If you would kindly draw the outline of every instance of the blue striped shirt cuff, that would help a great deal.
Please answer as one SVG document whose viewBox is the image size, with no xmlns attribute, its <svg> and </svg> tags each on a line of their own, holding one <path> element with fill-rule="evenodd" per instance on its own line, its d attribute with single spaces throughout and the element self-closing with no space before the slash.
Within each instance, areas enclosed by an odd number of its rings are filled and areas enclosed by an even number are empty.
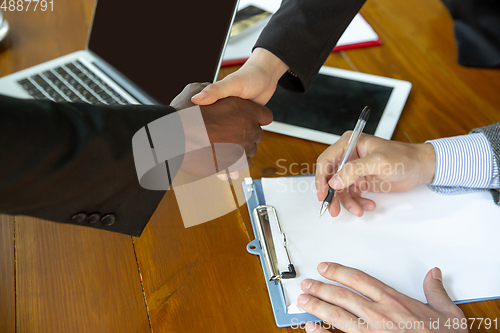
<svg viewBox="0 0 500 333">
<path fill-rule="evenodd" d="M 436 164 L 435 177 L 430 187 L 437 192 L 451 194 L 471 192 L 472 189 L 479 190 L 498 188 L 498 167 L 489 142 L 483 133 L 473 134 L 427 141 L 433 145 L 436 153 Z"/>
</svg>

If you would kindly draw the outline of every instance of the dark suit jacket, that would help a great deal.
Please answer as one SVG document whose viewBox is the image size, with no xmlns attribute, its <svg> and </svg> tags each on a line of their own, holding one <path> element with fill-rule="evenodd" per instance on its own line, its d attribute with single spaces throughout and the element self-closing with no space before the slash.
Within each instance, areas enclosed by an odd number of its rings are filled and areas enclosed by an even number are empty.
<svg viewBox="0 0 500 333">
<path fill-rule="evenodd" d="M 456 41 L 458 54 L 457 59 L 458 63 L 465 66 L 480 67 L 496 67 L 500 66 L 500 2 L 496 0 L 441 0 L 447 7 L 454 21 L 454 33 Z"/>
<path fill-rule="evenodd" d="M 98 106 L 80 103 L 56 103 L 48 101 L 23 100 L 0 96 L 0 213 L 33 216 L 53 221 L 81 225 L 139 236 L 159 203 L 165 192 L 146 190 L 139 185 L 132 152 L 132 137 L 141 128 L 150 122 L 176 110 L 167 106 Z"/>
<path fill-rule="evenodd" d="M 319 70 L 349 24 L 365 2 L 364 0 L 283 0 L 281 7 L 274 15 L 262 33 L 255 46 L 267 49 L 283 61 L 289 66 L 290 71 L 284 75 L 280 81 L 280 85 L 291 90 L 303 92 L 311 85 Z"/>
</svg>

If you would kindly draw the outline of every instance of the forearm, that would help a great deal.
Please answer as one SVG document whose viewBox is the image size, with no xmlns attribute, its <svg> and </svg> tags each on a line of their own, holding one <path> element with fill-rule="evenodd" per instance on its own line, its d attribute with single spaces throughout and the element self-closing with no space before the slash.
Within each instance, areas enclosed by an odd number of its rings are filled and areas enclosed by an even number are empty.
<svg viewBox="0 0 500 333">
<path fill-rule="evenodd" d="M 286 73 L 289 68 L 287 64 L 271 52 L 264 48 L 258 47 L 253 50 L 252 54 L 244 66 L 258 66 L 262 68 L 267 74 L 271 78 L 272 82 L 278 82 L 282 76 Z"/>
<path fill-rule="evenodd" d="M 349 24 L 365 2 L 365 0 L 354 0 L 350 1 L 332 0 L 328 1 L 316 0 L 303 1 L 299 0 L 284 0 L 279 10 L 275 13 L 257 41 L 255 47 L 263 48 L 271 52 L 285 63 L 291 69 L 283 77 L 280 84 L 292 90 L 303 91 L 309 87 L 319 70 Z"/>
</svg>

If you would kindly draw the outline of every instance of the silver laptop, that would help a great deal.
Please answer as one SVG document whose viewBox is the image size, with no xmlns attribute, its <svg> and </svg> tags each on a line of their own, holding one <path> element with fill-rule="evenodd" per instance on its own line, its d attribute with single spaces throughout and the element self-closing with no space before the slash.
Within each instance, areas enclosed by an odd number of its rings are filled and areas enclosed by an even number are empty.
<svg viewBox="0 0 500 333">
<path fill-rule="evenodd" d="M 211 82 L 215 81 L 229 35 L 232 22 L 238 6 L 238 0 L 218 0 L 216 5 L 211 1 L 170 1 L 144 0 L 140 2 L 128 0 L 98 0 L 86 49 L 69 54 L 4 77 L 0 78 L 0 94 L 21 98 L 47 99 L 59 102 L 83 102 L 95 104 L 168 104 L 189 82 Z"/>
</svg>

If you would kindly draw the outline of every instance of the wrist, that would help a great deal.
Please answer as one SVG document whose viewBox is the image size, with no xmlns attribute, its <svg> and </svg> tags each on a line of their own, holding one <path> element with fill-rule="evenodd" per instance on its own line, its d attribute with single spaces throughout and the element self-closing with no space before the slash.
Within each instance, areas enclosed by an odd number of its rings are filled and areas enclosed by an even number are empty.
<svg viewBox="0 0 500 333">
<path fill-rule="evenodd" d="M 253 65 L 261 67 L 267 74 L 272 80 L 277 82 L 283 75 L 283 74 L 287 72 L 289 68 L 281 59 L 276 56 L 271 52 L 263 48 L 255 48 L 247 62 L 248 65 Z"/>
<path fill-rule="evenodd" d="M 418 159 L 421 165 L 420 175 L 420 179 L 419 184 L 422 185 L 428 185 L 432 183 L 435 175 L 436 163 L 436 155 L 434 147 L 431 143 L 424 143 L 422 144 L 418 144 Z"/>
</svg>

